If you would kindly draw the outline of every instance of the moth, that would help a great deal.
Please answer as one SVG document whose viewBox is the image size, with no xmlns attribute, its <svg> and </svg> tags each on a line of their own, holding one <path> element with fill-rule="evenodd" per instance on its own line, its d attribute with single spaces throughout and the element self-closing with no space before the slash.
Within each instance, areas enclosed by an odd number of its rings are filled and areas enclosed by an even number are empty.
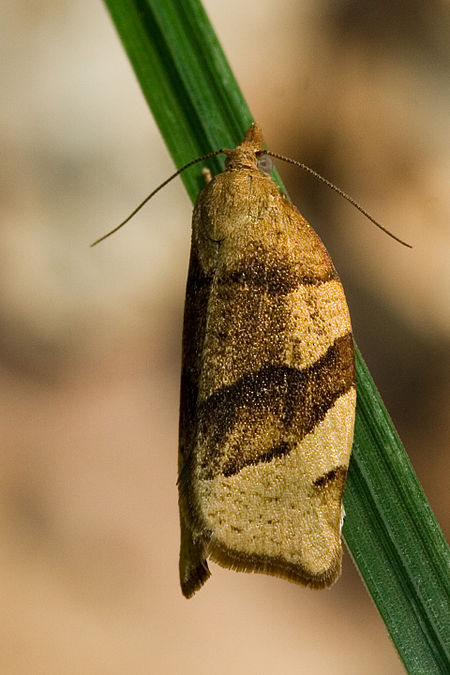
<svg viewBox="0 0 450 675">
<path fill-rule="evenodd" d="M 207 559 L 239 571 L 268 573 L 318 589 L 330 585 L 340 576 L 342 555 L 341 530 L 343 515 L 342 501 L 352 444 L 356 398 L 354 352 L 351 323 L 342 285 L 326 250 L 316 233 L 260 166 L 265 160 L 261 128 L 253 123 L 239 147 L 226 151 L 226 169 L 206 184 L 195 204 L 192 223 L 192 239 L 184 316 L 179 437 L 179 504 L 181 528 L 180 578 L 183 595 L 190 598 L 210 576 Z"/>
</svg>

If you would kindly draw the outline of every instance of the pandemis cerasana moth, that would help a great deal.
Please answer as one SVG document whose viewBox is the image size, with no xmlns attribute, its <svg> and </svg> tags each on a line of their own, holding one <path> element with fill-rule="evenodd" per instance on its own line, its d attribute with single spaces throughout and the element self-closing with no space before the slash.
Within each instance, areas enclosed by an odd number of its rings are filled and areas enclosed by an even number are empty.
<svg viewBox="0 0 450 675">
<path fill-rule="evenodd" d="M 342 501 L 352 444 L 356 398 L 354 352 L 350 319 L 342 285 L 323 243 L 295 207 L 281 193 L 263 168 L 268 155 L 292 161 L 264 150 L 261 128 L 254 123 L 237 149 L 211 152 L 205 159 L 221 152 L 226 154 L 226 170 L 209 181 L 198 197 L 193 213 L 192 240 L 184 313 L 178 486 L 181 530 L 180 578 L 183 595 L 190 598 L 209 577 L 208 558 L 234 570 L 270 573 L 317 589 L 331 585 L 340 575 L 342 554 L 341 531 L 343 516 Z M 342 191 L 302 164 L 294 161 L 341 194 L 374 223 L 401 243 Z M 94 245 L 120 228 L 160 189 L 183 170 L 200 160 L 194 160 L 163 182 L 123 222 Z"/>
<path fill-rule="evenodd" d="M 190 598 L 210 576 L 207 559 L 237 570 L 269 573 L 316 588 L 330 586 L 340 575 L 342 553 L 341 534 L 343 493 L 352 445 L 356 396 L 354 354 L 350 319 L 343 289 L 329 256 L 315 232 L 267 175 L 258 168 L 258 153 L 264 150 L 261 129 L 253 124 L 239 147 L 226 151 L 226 169 L 209 182 L 199 195 L 193 212 L 192 239 L 184 317 L 180 423 L 179 472 L 178 482 L 181 529 L 180 577 L 183 595 Z"/>
</svg>

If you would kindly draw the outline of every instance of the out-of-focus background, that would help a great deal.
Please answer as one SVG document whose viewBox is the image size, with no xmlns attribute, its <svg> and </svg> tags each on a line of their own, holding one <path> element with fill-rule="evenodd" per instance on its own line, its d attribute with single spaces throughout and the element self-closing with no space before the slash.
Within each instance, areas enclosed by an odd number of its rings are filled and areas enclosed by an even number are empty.
<svg viewBox="0 0 450 675">
<path fill-rule="evenodd" d="M 125 230 L 92 251 L 88 244 L 116 224 L 174 169 L 102 2 L 4 0 L 0 27 L 2 100 L 0 111 L 0 321 L 0 587 L 0 672 L 10 675 L 235 674 L 295 673 L 402 673 L 402 666 L 347 554 L 342 579 L 329 591 L 315 592 L 269 577 L 231 573 L 212 565 L 212 578 L 193 600 L 183 600 L 178 585 L 178 529 L 176 467 L 181 322 L 190 233 L 190 204 L 180 182 L 171 183 Z M 298 170 L 279 166 L 292 198 L 325 240 L 346 287 L 356 338 L 402 437 L 418 475 L 445 532 L 450 532 L 448 427 L 449 379 L 449 194 L 450 156 L 448 2 L 321 1 L 206 0 L 205 5 L 249 104 L 272 149 L 308 163 L 350 193 L 389 228 L 415 246 L 410 252 L 379 232 L 345 202 Z"/>
</svg>

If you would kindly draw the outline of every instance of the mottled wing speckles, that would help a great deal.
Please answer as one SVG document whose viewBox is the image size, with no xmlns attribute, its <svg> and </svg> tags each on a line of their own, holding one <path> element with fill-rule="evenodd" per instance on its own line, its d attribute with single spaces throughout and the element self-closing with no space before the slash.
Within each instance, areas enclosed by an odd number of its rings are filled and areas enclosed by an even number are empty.
<svg viewBox="0 0 450 675">
<path fill-rule="evenodd" d="M 253 126 L 240 146 L 227 154 L 227 170 L 213 179 L 201 193 L 194 210 L 191 258 L 187 288 L 183 341 L 183 370 L 181 395 L 179 485 L 182 534 L 180 574 L 183 593 L 189 598 L 209 576 L 207 557 L 234 569 L 274 574 L 314 587 L 328 586 L 339 576 L 342 556 L 340 532 L 343 494 L 352 441 L 356 397 L 353 346 L 350 321 L 342 287 L 325 248 L 307 222 L 280 193 L 269 177 L 258 170 L 255 153 L 263 147 L 259 128 Z"/>
</svg>

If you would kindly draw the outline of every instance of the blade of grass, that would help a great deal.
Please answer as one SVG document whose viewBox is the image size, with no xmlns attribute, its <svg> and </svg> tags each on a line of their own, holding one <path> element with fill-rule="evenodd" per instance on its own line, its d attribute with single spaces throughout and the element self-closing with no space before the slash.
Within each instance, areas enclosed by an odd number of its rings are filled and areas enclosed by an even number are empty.
<svg viewBox="0 0 450 675">
<path fill-rule="evenodd" d="M 344 537 L 368 589 L 409 672 L 416 673 L 450 672 L 450 551 L 362 359 L 357 351 L 358 398 L 355 438 L 345 498 L 346 514 Z M 145 96 L 177 167 L 218 147 L 233 147 L 240 142 L 252 119 L 250 113 L 199 0 L 105 0 Z M 182 178 L 189 194 L 194 201 L 203 182 L 198 167 L 186 171 Z M 223 169 L 223 159 L 217 158 L 207 163 L 214 173 Z"/>
</svg>

